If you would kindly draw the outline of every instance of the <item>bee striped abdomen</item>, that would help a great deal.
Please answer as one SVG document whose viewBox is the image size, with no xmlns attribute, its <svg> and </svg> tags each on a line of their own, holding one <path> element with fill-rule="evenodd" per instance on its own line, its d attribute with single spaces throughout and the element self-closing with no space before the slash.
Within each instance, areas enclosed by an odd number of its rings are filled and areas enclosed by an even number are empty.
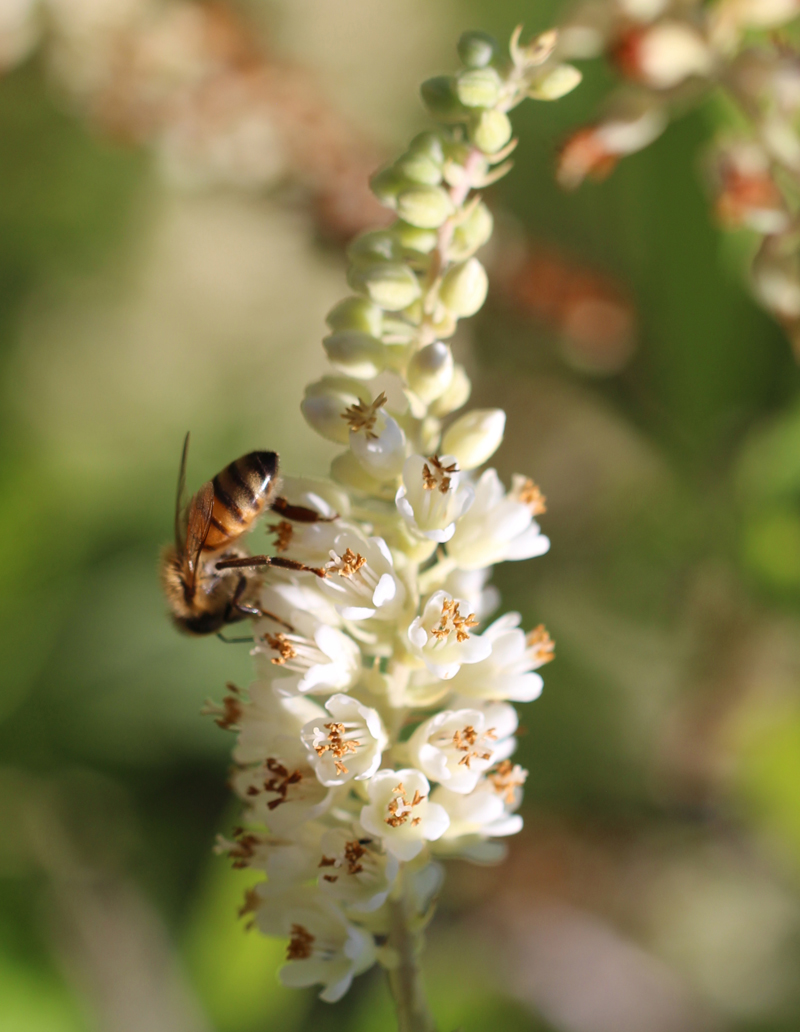
<svg viewBox="0 0 800 1032">
<path fill-rule="evenodd" d="M 213 479 L 214 499 L 210 525 L 203 547 L 203 551 L 215 551 L 224 547 L 249 529 L 255 519 L 262 513 L 269 503 L 274 487 L 278 469 L 278 455 L 273 452 L 252 452 L 234 461 Z"/>
</svg>

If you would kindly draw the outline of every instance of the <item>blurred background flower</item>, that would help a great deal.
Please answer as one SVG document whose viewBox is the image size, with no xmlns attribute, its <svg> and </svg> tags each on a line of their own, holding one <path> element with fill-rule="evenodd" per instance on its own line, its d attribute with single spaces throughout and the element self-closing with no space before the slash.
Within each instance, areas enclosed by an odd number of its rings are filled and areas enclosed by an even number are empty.
<svg viewBox="0 0 800 1032">
<path fill-rule="evenodd" d="M 274 979 L 284 950 L 236 920 L 248 874 L 233 875 L 211 850 L 218 827 L 230 827 L 234 810 L 223 786 L 230 741 L 199 713 L 206 696 L 218 697 L 225 679 L 247 681 L 247 647 L 179 638 L 166 620 L 156 578 L 157 547 L 170 536 L 176 470 L 184 431 L 193 430 L 190 485 L 257 447 L 279 450 L 286 471 L 324 474 L 334 447 L 326 455 L 299 415 L 302 386 L 321 373 L 324 315 L 343 292 L 343 242 L 381 216 L 366 188 L 366 176 L 424 122 L 415 84 L 453 63 L 452 39 L 476 25 L 505 38 L 518 20 L 532 33 L 565 15 L 553 2 L 533 8 L 519 0 L 3 0 L 0 3 L 0 1028 L 3 1032 L 376 1032 L 392 1026 L 389 999 L 379 976 L 362 978 L 336 1009 Z M 713 104 L 678 119 L 604 181 L 565 196 L 554 181 L 558 145 L 592 117 L 616 76 L 603 61 L 582 63 L 585 81 L 560 104 L 519 109 L 516 172 L 492 192 L 498 230 L 488 256 L 491 290 L 486 308 L 455 340 L 456 358 L 475 376 L 477 407 L 501 406 L 509 413 L 498 473 L 533 473 L 548 498 L 542 529 L 553 541 L 535 567 L 507 563 L 495 580 L 527 627 L 544 620 L 559 647 L 546 692 L 521 712 L 526 732 L 516 758 L 528 768 L 524 830 L 501 869 L 452 864 L 440 921 L 431 934 L 427 977 L 442 1029 L 552 1032 L 788 1032 L 800 1024 L 800 375 L 781 331 L 746 292 L 743 271 L 778 210 L 768 189 L 746 192 L 755 223 L 724 236 L 713 221 L 696 157 L 711 128 L 729 126 Z M 741 185 L 760 171 L 739 148 L 718 156 L 721 216 L 740 219 Z"/>
</svg>

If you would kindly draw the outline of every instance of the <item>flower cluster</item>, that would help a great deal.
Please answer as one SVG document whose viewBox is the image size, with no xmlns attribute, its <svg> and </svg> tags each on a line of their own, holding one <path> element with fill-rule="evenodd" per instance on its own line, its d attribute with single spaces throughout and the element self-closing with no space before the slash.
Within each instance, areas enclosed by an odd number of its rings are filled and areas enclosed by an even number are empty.
<svg viewBox="0 0 800 1032">
<path fill-rule="evenodd" d="M 576 8 L 560 30 L 559 54 L 575 60 L 606 54 L 625 82 L 610 95 L 606 111 L 595 123 L 575 131 L 561 151 L 557 176 L 564 187 L 575 188 L 587 177 L 602 178 L 612 170 L 621 157 L 643 149 L 661 135 L 671 118 L 723 91 L 728 126 L 717 135 L 708 160 L 708 177 L 717 215 L 725 226 L 750 228 L 761 240 L 750 273 L 756 298 L 783 325 L 800 357 L 800 250 L 794 199 L 800 184 L 800 55 L 788 36 L 780 33 L 800 12 L 799 0 L 722 0 L 709 4 L 694 0 L 588 0 Z"/>
<path fill-rule="evenodd" d="M 578 84 L 576 71 L 552 60 L 556 39 L 551 32 L 523 47 L 515 33 L 507 65 L 490 36 L 469 32 L 460 40 L 461 73 L 425 82 L 422 97 L 441 126 L 416 137 L 405 154 L 371 180 L 375 194 L 398 214 L 390 228 L 358 236 L 349 249 L 349 281 L 354 293 L 330 311 L 324 346 L 334 371 L 308 387 L 301 411 L 313 430 L 342 446 L 327 482 L 287 478 L 281 488 L 291 504 L 316 511 L 322 520 L 272 522 L 275 551 L 324 571 L 323 578 L 302 572 L 272 571 L 260 594 L 264 616 L 254 621 L 256 679 L 246 694 L 232 687 L 221 706 L 212 707 L 220 726 L 237 731 L 232 782 L 245 807 L 242 824 L 220 847 L 238 867 L 255 868 L 267 876 L 248 894 L 243 910 L 262 932 L 290 940 L 281 979 L 289 986 L 321 984 L 323 1000 L 338 1000 L 356 975 L 378 960 L 391 970 L 400 963 L 395 917 L 400 908 L 406 933 L 420 929 L 431 914 L 441 875 L 437 857 L 460 857 L 486 863 L 503 857 L 502 839 L 520 829 L 519 807 L 526 771 L 512 761 L 518 719 L 511 702 L 530 702 L 543 690 L 538 668 L 553 658 L 553 645 L 542 626 L 526 634 L 512 612 L 484 626 L 498 599 L 488 582 L 493 564 L 542 555 L 550 546 L 537 521 L 546 502 L 535 482 L 520 474 L 505 486 L 492 468 L 479 472 L 503 440 L 505 416 L 501 410 L 478 410 L 450 419 L 467 400 L 471 384 L 448 344 L 460 317 L 476 313 L 486 297 L 487 277 L 475 253 L 492 233 L 492 217 L 477 191 L 506 172 L 514 142 L 507 112 L 527 96 L 551 99 Z"/>
</svg>

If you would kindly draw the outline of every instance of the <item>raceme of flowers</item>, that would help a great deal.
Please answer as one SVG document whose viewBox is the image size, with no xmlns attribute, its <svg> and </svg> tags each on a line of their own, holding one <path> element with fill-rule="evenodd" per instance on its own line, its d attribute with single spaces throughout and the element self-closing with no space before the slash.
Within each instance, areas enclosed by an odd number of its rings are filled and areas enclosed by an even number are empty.
<svg viewBox="0 0 800 1032">
<path fill-rule="evenodd" d="M 532 702 L 543 689 L 538 669 L 553 658 L 553 646 L 543 626 L 526 632 L 513 612 L 486 624 L 499 599 L 488 581 L 494 563 L 538 557 L 550 547 L 536 520 L 545 510 L 545 498 L 531 479 L 520 474 L 504 485 L 494 468 L 482 469 L 502 442 L 506 415 L 496 408 L 452 416 L 469 398 L 470 382 L 448 345 L 460 318 L 477 312 L 486 297 L 487 277 L 475 254 L 492 233 L 492 218 L 478 191 L 508 171 L 514 144 L 508 112 L 527 96 L 555 100 L 579 83 L 575 70 L 554 60 L 555 34 L 549 33 L 522 47 L 517 30 L 505 63 L 491 37 L 469 32 L 459 42 L 462 71 L 425 82 L 422 97 L 440 126 L 415 138 L 404 155 L 372 179 L 373 192 L 398 215 L 390 228 L 361 235 L 350 247 L 348 280 L 353 292 L 330 312 L 324 346 L 334 371 L 308 386 L 301 410 L 313 430 L 342 446 L 327 481 L 286 478 L 281 489 L 291 503 L 317 511 L 315 523 L 276 519 L 269 526 L 276 552 L 324 571 L 322 578 L 306 572 L 270 571 L 260 595 L 264 616 L 253 621 L 256 678 L 246 693 L 232 686 L 221 705 L 210 707 L 220 726 L 236 731 L 232 785 L 245 805 L 240 827 L 218 846 L 234 863 L 266 874 L 247 895 L 242 911 L 265 934 L 289 939 L 281 980 L 291 986 L 321 985 L 324 1001 L 339 1000 L 355 976 L 378 961 L 391 970 L 398 962 L 391 934 L 391 911 L 400 901 L 410 931 L 420 931 L 432 914 L 442 875 L 439 858 L 460 857 L 486 864 L 503 858 L 503 839 L 521 829 L 519 809 L 526 772 L 513 759 L 518 718 L 512 702 Z"/>
<path fill-rule="evenodd" d="M 761 239 L 750 272 L 755 297 L 784 326 L 800 359 L 800 249 L 796 211 L 797 192 L 800 187 L 800 62 L 793 22 L 800 13 L 800 0 L 718 0 L 712 3 L 689 0 L 589 0 L 576 6 L 560 28 L 559 54 L 573 60 L 606 54 L 625 82 L 611 94 L 603 114 L 592 124 L 581 128 L 567 140 L 560 155 L 558 177 L 564 187 L 575 188 L 587 177 L 603 178 L 622 157 L 645 148 L 663 132 L 671 119 L 700 103 L 713 99 L 715 117 L 723 123 L 707 159 L 708 179 L 718 217 L 728 227 L 747 227 Z"/>
</svg>

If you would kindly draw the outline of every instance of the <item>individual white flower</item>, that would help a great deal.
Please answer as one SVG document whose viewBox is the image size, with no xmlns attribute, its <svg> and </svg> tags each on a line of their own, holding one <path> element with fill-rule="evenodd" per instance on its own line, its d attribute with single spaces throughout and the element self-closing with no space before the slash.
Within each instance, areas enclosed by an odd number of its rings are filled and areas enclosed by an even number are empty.
<svg viewBox="0 0 800 1032">
<path fill-rule="evenodd" d="M 293 698 L 284 698 L 276 694 L 271 683 L 262 680 L 254 682 L 249 688 L 247 701 L 239 701 L 238 710 L 232 724 L 238 727 L 239 735 L 233 754 L 235 761 L 241 765 L 263 761 L 274 748 L 276 738 L 296 736 L 307 722 L 323 712 L 317 704 L 301 697 Z"/>
<path fill-rule="evenodd" d="M 357 645 L 347 634 L 306 614 L 295 612 L 293 616 L 294 632 L 274 629 L 274 633 L 265 630 L 258 638 L 253 654 L 256 659 L 256 669 L 263 677 L 271 677 L 275 691 L 281 695 L 314 694 L 327 694 L 352 687 L 361 675 L 361 654 Z"/>
<path fill-rule="evenodd" d="M 354 976 L 372 966 L 376 958 L 373 938 L 368 932 L 350 923 L 333 903 L 324 897 L 316 887 L 303 886 L 265 898 L 256 909 L 256 922 L 264 934 L 288 938 L 287 964 L 279 970 L 279 978 L 284 986 L 299 988 L 321 983 L 324 987 L 319 997 L 327 1002 L 337 1002 L 350 987 Z"/>
<path fill-rule="evenodd" d="M 414 619 L 408 630 L 408 638 L 412 647 L 411 651 L 421 659 L 432 673 L 443 679 L 453 678 L 463 664 L 474 664 L 486 658 L 491 650 L 491 642 L 483 637 L 470 634 L 470 629 L 479 623 L 471 612 L 461 613 L 461 606 L 467 607 L 465 602 L 454 598 L 444 591 L 438 591 L 433 594 L 425 605 L 422 615 Z"/>
<path fill-rule="evenodd" d="M 385 769 L 377 772 L 368 783 L 369 801 L 361 810 L 360 823 L 367 832 L 381 839 L 385 849 L 400 860 L 411 860 L 421 852 L 426 841 L 438 839 L 447 829 L 449 821 L 446 811 L 429 800 L 429 782 L 420 771 L 412 769 L 393 770 Z"/>
<path fill-rule="evenodd" d="M 409 739 L 407 748 L 412 763 L 419 767 L 430 780 L 443 783 L 451 792 L 466 794 L 472 792 L 483 773 L 496 763 L 510 756 L 515 746 L 514 733 L 519 722 L 514 707 L 498 702 L 483 709 L 463 709 L 442 711 L 421 724 Z"/>
<path fill-rule="evenodd" d="M 379 767 L 382 753 L 388 743 L 388 736 L 377 711 L 344 694 L 335 694 L 326 702 L 325 707 L 331 719 L 320 717 L 313 719 L 302 728 L 301 737 L 320 783 L 327 786 L 341 785 L 353 779 L 360 781 L 370 778 Z"/>
<path fill-rule="evenodd" d="M 263 586 L 260 597 L 261 608 L 279 618 L 284 626 L 288 624 L 293 626 L 297 621 L 297 613 L 313 616 L 318 621 L 334 626 L 339 626 L 342 622 L 339 612 L 329 599 L 319 591 L 317 578 L 306 578 L 301 574 L 290 574 L 280 571 L 281 579 L 271 577 L 268 583 Z M 270 618 L 263 620 L 256 620 L 254 624 L 254 637 L 276 629 L 275 621 Z M 328 559 L 327 551 L 318 566 Z"/>
<path fill-rule="evenodd" d="M 272 888 L 309 881 L 318 875 L 320 844 L 327 831 L 324 825 L 310 820 L 301 825 L 289 834 L 281 837 L 268 834 L 260 834 L 238 827 L 232 840 L 225 840 L 220 835 L 214 852 L 226 854 L 231 860 L 234 869 L 251 868 L 264 871 Z"/>
<path fill-rule="evenodd" d="M 262 763 L 236 772 L 232 779 L 233 787 L 250 808 L 250 819 L 266 824 L 274 834 L 283 835 L 295 829 L 305 822 L 316 819 L 326 811 L 331 803 L 333 790 L 322 785 L 308 760 L 305 748 L 298 735 L 277 736 L 273 739 L 270 753 Z"/>
<path fill-rule="evenodd" d="M 383 410 L 387 398 L 382 392 L 370 405 L 360 402 L 351 406 L 343 413 L 350 429 L 349 441 L 351 450 L 367 473 L 379 481 L 391 480 L 400 475 L 406 456 L 406 439 L 403 431 L 397 422 Z"/>
<path fill-rule="evenodd" d="M 437 786 L 431 798 L 446 810 L 450 821 L 447 829 L 434 849 L 439 855 L 457 855 L 480 862 L 493 862 L 502 857 L 504 851 L 484 842 L 490 838 L 505 837 L 519 832 L 523 824 L 522 818 L 513 812 L 520 804 L 522 797 L 522 787 L 528 775 L 524 769 L 505 760 L 479 782 L 470 794 L 456 794 L 443 785 Z"/>
<path fill-rule="evenodd" d="M 319 887 L 324 894 L 355 911 L 370 912 L 378 909 L 385 901 L 399 872 L 399 861 L 392 854 L 378 852 L 373 841 L 359 838 L 351 831 L 341 828 L 328 830 L 320 843 L 321 859 L 319 863 Z"/>
<path fill-rule="evenodd" d="M 461 668 L 452 681 L 450 687 L 458 695 L 469 698 L 508 700 L 519 702 L 531 702 L 540 696 L 544 682 L 535 670 L 553 659 L 553 643 L 542 625 L 527 635 L 519 628 L 520 614 L 514 612 L 505 614 L 488 627 L 481 636 L 491 643 L 491 651 L 487 658 L 478 663 Z"/>
<path fill-rule="evenodd" d="M 398 490 L 395 501 L 398 510 L 409 527 L 425 538 L 440 543 L 449 541 L 455 531 L 456 521 L 469 507 L 475 494 L 471 484 L 461 482 L 461 475 L 453 456 L 445 455 L 441 457 L 434 455 L 426 459 L 420 455 L 411 455 L 406 461 L 403 468 L 403 484 Z"/>
<path fill-rule="evenodd" d="M 487 567 L 502 561 L 525 559 L 544 554 L 549 549 L 549 539 L 543 535 L 534 516 L 542 512 L 544 500 L 533 482 L 515 475 L 512 490 L 506 494 L 495 470 L 490 468 L 482 474 L 475 488 L 475 501 L 457 524 L 455 532 L 448 545 L 448 553 L 462 569 L 471 570 Z"/>
<path fill-rule="evenodd" d="M 344 619 L 356 621 L 371 618 L 382 620 L 397 619 L 405 600 L 405 587 L 395 573 L 391 552 L 381 537 L 367 538 L 353 530 L 346 530 L 337 536 L 330 552 L 330 560 L 326 565 L 327 577 L 319 583 L 320 589 L 328 595 Z"/>
</svg>

